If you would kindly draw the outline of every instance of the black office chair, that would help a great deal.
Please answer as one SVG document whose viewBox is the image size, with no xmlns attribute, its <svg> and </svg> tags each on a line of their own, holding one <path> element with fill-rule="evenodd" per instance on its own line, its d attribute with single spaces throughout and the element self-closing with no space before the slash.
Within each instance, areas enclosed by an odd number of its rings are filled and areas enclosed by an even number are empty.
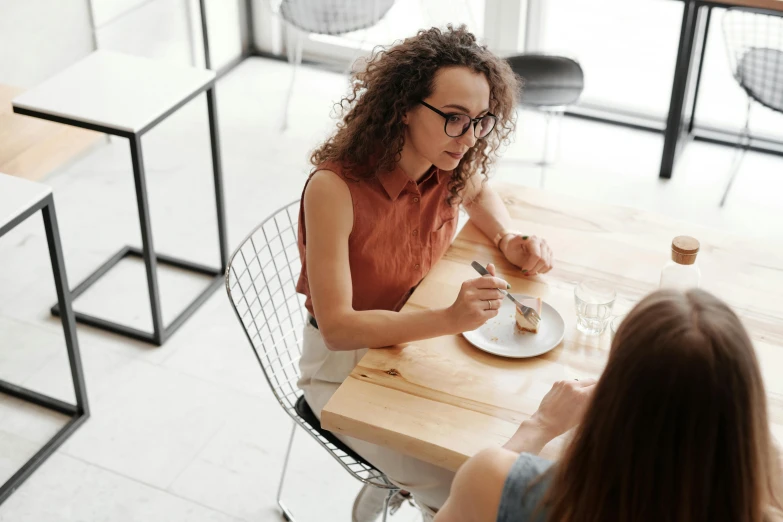
<svg viewBox="0 0 783 522">
<path fill-rule="evenodd" d="M 721 208 L 725 203 L 730 189 L 734 181 L 743 158 L 751 143 L 750 130 L 750 114 L 753 101 L 775 111 L 783 113 L 783 17 L 777 12 L 754 9 L 738 8 L 730 8 L 725 13 L 723 19 L 723 28 L 732 75 L 747 95 L 747 107 L 745 124 L 740 134 L 737 154 L 733 163 L 727 185 L 720 203 Z"/>
<path fill-rule="evenodd" d="M 520 95 L 520 103 L 522 107 L 532 108 L 544 112 L 546 120 L 546 127 L 542 165 L 550 164 L 552 160 L 549 148 L 549 138 L 551 122 L 555 117 L 559 122 L 568 106 L 577 102 L 584 88 L 584 73 L 578 62 L 567 57 L 539 54 L 522 54 L 506 58 L 513 71 L 524 80 Z"/>
<path fill-rule="evenodd" d="M 330 35 L 340 35 L 373 27 L 383 18 L 394 4 L 394 0 L 282 0 L 277 11 L 286 25 L 286 49 L 288 60 L 294 67 L 287 96 L 282 127 L 284 131 L 287 127 L 288 109 L 295 80 L 296 70 L 301 63 L 303 42 L 307 33 Z"/>
</svg>

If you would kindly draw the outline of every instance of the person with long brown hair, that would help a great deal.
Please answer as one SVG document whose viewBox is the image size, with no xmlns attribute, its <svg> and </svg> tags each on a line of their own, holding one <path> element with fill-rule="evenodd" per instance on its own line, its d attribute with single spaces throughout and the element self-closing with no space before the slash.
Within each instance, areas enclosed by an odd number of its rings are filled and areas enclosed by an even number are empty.
<svg viewBox="0 0 783 522">
<path fill-rule="evenodd" d="M 613 341 L 606 366 L 598 381 L 557 382 L 535 413 L 503 448 L 486 449 L 467 461 L 456 475 L 450 497 L 436 518 L 437 522 L 497 521 L 502 522 L 765 522 L 781 519 L 780 463 L 769 425 L 765 390 L 752 342 L 737 316 L 721 301 L 705 291 L 693 290 L 687 292 L 659 291 L 642 300 L 624 320 Z M 561 459 L 555 464 L 535 456 L 547 442 L 579 424 Z"/>
<path fill-rule="evenodd" d="M 307 297 L 305 305 L 310 315 L 304 333 L 300 386 L 310 407 L 317 416 L 367 350 L 472 330 L 497 315 L 507 282 L 492 275 L 464 282 L 454 303 L 444 308 L 399 312 L 411 293 L 448 249 L 456 228 L 460 204 L 477 227 L 500 249 L 507 261 L 529 276 L 545 273 L 552 268 L 552 253 L 546 242 L 529 232 L 511 230 L 511 218 L 499 195 L 485 182 L 502 144 L 507 143 L 515 127 L 515 112 L 519 81 L 506 62 L 487 50 L 465 27 L 431 28 L 373 55 L 353 77 L 351 91 L 340 103 L 344 113 L 335 133 L 311 154 L 313 169 L 303 191 L 298 234 L 302 267 L 296 290 Z M 343 441 L 416 498 L 418 504 L 437 510 L 447 498 L 453 473 L 384 448 L 344 436 Z M 354 520 L 373 520 L 383 506 L 385 491 L 364 487 L 354 505 Z"/>
</svg>

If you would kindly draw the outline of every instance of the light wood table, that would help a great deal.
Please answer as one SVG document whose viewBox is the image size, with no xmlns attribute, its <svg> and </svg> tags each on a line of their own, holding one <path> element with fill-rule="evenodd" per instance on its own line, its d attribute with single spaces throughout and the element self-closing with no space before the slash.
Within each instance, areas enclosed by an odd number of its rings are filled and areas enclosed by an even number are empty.
<svg viewBox="0 0 783 522">
<path fill-rule="evenodd" d="M 99 133 L 15 114 L 12 110 L 11 100 L 23 92 L 23 89 L 0 83 L 0 158 L 0 171 L 34 181 L 39 180 L 53 171 L 75 160 L 101 142 L 102 135 Z"/>
<path fill-rule="evenodd" d="M 783 12 L 783 0 L 710 0 L 710 3 L 717 4 L 728 7 L 744 7 L 758 9 L 763 9 Z"/>
<path fill-rule="evenodd" d="M 504 444 L 522 421 L 534 412 L 545 393 L 556 380 L 600 375 L 609 349 L 608 332 L 599 338 L 583 335 L 575 329 L 574 283 L 588 277 L 607 281 L 617 289 L 619 307 L 628 308 L 657 286 L 660 270 L 669 257 L 672 238 L 683 233 L 697 237 L 702 245 L 698 260 L 702 271 L 702 286 L 730 302 L 751 332 L 761 363 L 770 400 L 771 421 L 779 439 L 783 433 L 783 247 L 743 238 L 631 209 L 589 203 L 529 188 L 498 186 L 518 229 L 545 236 L 555 252 L 555 268 L 548 275 L 527 280 L 505 261 L 484 235 L 469 222 L 440 262 L 432 270 L 407 302 L 405 310 L 448 306 L 456 298 L 461 281 L 477 277 L 469 262 L 494 262 L 516 292 L 540 296 L 558 310 L 566 322 L 565 339 L 558 348 L 536 359 L 512 360 L 489 355 L 471 346 L 460 336 L 447 336 L 386 349 L 370 350 L 322 411 L 322 425 L 331 431 L 375 443 L 452 470 L 484 447 Z M 556 458 L 564 441 L 556 440 L 546 447 L 543 455 Z"/>
</svg>

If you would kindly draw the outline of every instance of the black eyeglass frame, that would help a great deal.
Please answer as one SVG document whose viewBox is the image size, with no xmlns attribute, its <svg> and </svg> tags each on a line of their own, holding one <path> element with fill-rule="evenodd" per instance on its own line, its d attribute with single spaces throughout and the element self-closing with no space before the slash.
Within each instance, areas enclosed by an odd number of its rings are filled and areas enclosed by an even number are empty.
<svg viewBox="0 0 783 522">
<path fill-rule="evenodd" d="M 454 138 L 458 138 L 464 135 L 472 125 L 474 131 L 474 136 L 478 139 L 484 139 L 493 131 L 497 123 L 497 116 L 489 112 L 477 118 L 472 118 L 468 115 L 463 113 L 445 113 L 420 99 L 420 103 L 429 109 L 445 118 L 444 127 L 444 133 L 448 136 Z M 447 128 L 449 122 L 449 118 L 453 116 L 466 116 L 470 119 L 470 123 L 465 128 L 459 135 L 453 136 L 448 133 Z M 480 137 L 477 134 L 477 126 L 479 122 L 487 116 L 491 117 L 493 122 L 492 126 L 488 132 L 484 136 Z"/>
</svg>

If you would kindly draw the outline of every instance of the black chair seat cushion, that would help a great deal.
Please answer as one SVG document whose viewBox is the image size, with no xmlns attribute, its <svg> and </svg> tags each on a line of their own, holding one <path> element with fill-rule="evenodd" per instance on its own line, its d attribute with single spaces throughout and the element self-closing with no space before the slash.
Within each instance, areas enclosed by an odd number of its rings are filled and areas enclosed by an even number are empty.
<svg viewBox="0 0 783 522">
<path fill-rule="evenodd" d="M 307 32 L 330 35 L 340 35 L 374 26 L 384 17 L 394 3 L 394 0 L 284 0 L 280 6 L 280 14 L 284 20 L 296 27 Z"/>
<path fill-rule="evenodd" d="M 513 71 L 525 81 L 520 94 L 520 104 L 537 107 L 566 106 L 575 103 L 579 98 L 584 88 L 584 75 L 581 66 L 575 61 L 566 57 L 536 54 L 521 54 L 506 58 Z"/>
<path fill-rule="evenodd" d="M 320 422 L 302 395 L 297 400 L 295 404 L 295 410 L 302 418 L 322 436 L 342 451 L 357 461 L 367 466 L 374 467 L 341 441 L 331 432 L 322 428 Z"/>
<path fill-rule="evenodd" d="M 737 78 L 740 84 L 750 97 L 767 107 L 779 112 L 783 112 L 783 52 L 777 49 L 765 48 L 750 48 L 739 61 L 737 68 Z"/>
</svg>

